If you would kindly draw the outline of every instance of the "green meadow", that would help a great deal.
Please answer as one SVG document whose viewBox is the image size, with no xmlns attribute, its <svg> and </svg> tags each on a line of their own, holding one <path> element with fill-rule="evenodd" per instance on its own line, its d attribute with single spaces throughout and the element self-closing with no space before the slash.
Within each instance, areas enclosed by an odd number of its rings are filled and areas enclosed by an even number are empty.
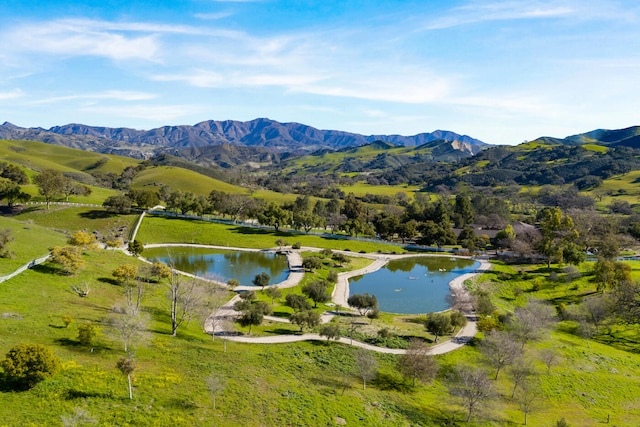
<svg viewBox="0 0 640 427">
<path fill-rule="evenodd" d="M 165 281 L 148 285 L 141 309 L 149 318 L 146 336 L 132 345 L 137 364 L 133 377 L 133 400 L 128 399 L 126 380 L 114 365 L 124 354 L 120 341 L 113 337 L 105 322 L 114 306 L 123 300 L 123 288 L 113 280 L 112 271 L 122 265 L 142 265 L 137 260 L 115 251 L 91 250 L 82 255 L 86 266 L 73 276 L 61 275 L 54 265 L 44 263 L 0 285 L 0 354 L 21 342 L 46 344 L 62 361 L 61 371 L 26 392 L 0 391 L 0 425 L 13 426 L 62 425 L 62 418 L 81 408 L 101 425 L 156 425 L 293 426 L 326 425 L 400 426 L 417 425 L 463 425 L 464 407 L 447 393 L 447 375 L 457 364 L 484 364 L 475 344 L 436 358 L 441 372 L 432 383 L 412 385 L 397 372 L 397 356 L 374 353 L 379 372 L 364 391 L 355 367 L 354 348 L 344 344 L 320 342 L 268 345 L 242 344 L 209 336 L 202 331 L 201 319 L 194 319 L 173 338 L 170 333 Z M 625 351 L 606 344 L 598 337 L 588 341 L 573 334 L 570 324 L 562 323 L 542 341 L 529 343 L 525 349 L 534 362 L 540 395 L 528 417 L 528 425 L 551 425 L 563 417 L 572 426 L 596 426 L 609 421 L 612 425 L 633 426 L 640 417 L 640 357 L 636 350 Z M 168 241 L 205 243 L 247 247 L 274 247 L 278 237 L 311 246 L 341 248 L 348 244 L 353 251 L 375 251 L 389 249 L 380 245 L 366 246 L 364 242 L 328 240 L 314 236 L 251 232 L 240 227 L 150 216 L 145 219 L 138 238 L 146 243 Z M 523 292 L 547 299 L 579 298 L 581 292 L 592 292 L 588 263 L 581 268 L 582 273 L 568 288 L 558 269 L 553 276 L 543 268 L 496 264 L 494 270 L 477 279 L 477 285 L 494 288 L 494 300 L 507 310 L 517 304 Z M 69 209 L 31 211 L 12 219 L 3 219 L 2 227 L 45 236 L 41 248 L 65 241 L 64 233 L 87 227 L 91 210 Z M 467 426 L 506 426 L 523 424 L 523 415 L 516 400 L 510 398 L 513 385 L 507 370 L 492 385 L 498 393 Z M 394 328 L 400 333 L 430 338 L 414 321 L 384 314 L 372 326 Z M 133 224 L 136 216 L 90 216 L 98 223 L 89 229 L 104 230 Z M 78 342 L 78 326 L 89 322 L 98 326 L 101 332 L 89 347 Z M 227 383 L 216 399 L 215 409 L 205 381 L 212 374 L 223 377 Z M 554 348 L 558 354 L 558 363 L 549 370 L 535 357 L 542 348 Z M 294 333 L 297 328 L 284 324 L 273 324 L 255 329 L 255 334 Z M 91 293 L 82 299 L 69 288 L 80 283 L 87 283 Z M 17 256 L 29 257 L 20 247 L 28 234 L 11 244 Z M 287 315 L 283 295 L 276 303 L 278 315 Z M 368 262 L 354 256 L 348 268 L 359 268 Z M 329 269 L 323 268 L 304 280 L 324 277 Z M 70 316 L 74 321 L 66 328 L 62 316 Z M 640 265 L 633 263 L 633 274 L 638 276 Z"/>
</svg>

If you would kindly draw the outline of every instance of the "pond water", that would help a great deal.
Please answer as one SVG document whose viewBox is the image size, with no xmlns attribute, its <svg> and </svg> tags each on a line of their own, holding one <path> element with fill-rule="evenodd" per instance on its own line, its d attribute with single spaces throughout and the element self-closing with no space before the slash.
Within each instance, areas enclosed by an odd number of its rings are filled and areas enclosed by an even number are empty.
<svg viewBox="0 0 640 427">
<path fill-rule="evenodd" d="M 264 252 L 236 251 L 181 246 L 179 247 L 162 247 L 145 249 L 144 256 L 151 261 L 160 261 L 168 264 L 172 264 L 179 270 L 224 282 L 230 279 L 236 279 L 242 285 L 253 286 L 252 282 L 256 275 L 265 272 L 271 277 L 270 284 L 275 284 L 283 281 L 288 277 L 289 271 L 287 256 Z"/>
<path fill-rule="evenodd" d="M 350 294 L 367 293 L 376 295 L 381 311 L 402 314 L 415 314 L 441 311 L 450 308 L 445 298 L 450 294 L 449 283 L 458 276 L 474 271 L 480 264 L 470 259 L 439 257 L 411 257 L 392 261 L 378 271 L 350 279 Z"/>
</svg>

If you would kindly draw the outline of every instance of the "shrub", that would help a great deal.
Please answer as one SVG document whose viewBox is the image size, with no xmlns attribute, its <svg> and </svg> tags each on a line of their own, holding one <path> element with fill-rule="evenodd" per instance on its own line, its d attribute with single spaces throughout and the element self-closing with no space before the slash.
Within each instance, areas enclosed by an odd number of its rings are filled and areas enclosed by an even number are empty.
<svg viewBox="0 0 640 427">
<path fill-rule="evenodd" d="M 29 389 L 35 386 L 39 382 L 54 375 L 58 371 L 60 364 L 59 360 L 50 349 L 40 344 L 26 344 L 22 343 L 15 346 L 7 353 L 6 357 L 0 364 L 4 371 L 4 374 L 8 382 L 13 384 L 16 389 Z"/>
<path fill-rule="evenodd" d="M 70 324 L 74 322 L 74 320 L 72 316 L 66 315 L 62 317 L 62 320 L 65 325 L 66 328 L 68 328 Z"/>
<path fill-rule="evenodd" d="M 292 249 L 300 249 L 301 247 L 301 242 L 296 242 L 292 245 Z"/>
<path fill-rule="evenodd" d="M 89 323 L 78 326 L 78 341 L 83 345 L 87 346 L 91 345 L 92 341 L 97 337 L 98 333 L 98 327 L 92 324 Z"/>
</svg>

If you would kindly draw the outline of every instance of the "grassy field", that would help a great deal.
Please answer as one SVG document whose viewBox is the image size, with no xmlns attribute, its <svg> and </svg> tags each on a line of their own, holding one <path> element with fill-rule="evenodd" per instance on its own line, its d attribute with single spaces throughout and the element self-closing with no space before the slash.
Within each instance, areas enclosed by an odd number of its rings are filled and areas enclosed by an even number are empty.
<svg viewBox="0 0 640 427">
<path fill-rule="evenodd" d="M 20 165 L 28 169 L 34 170 L 53 169 L 68 172 L 94 171 L 105 173 L 120 173 L 126 166 L 136 166 L 140 161 L 131 158 L 84 151 L 40 142 L 28 141 L 14 141 L 0 140 L 0 156 L 4 161 Z M 99 163 L 101 159 L 107 160 Z"/>
<path fill-rule="evenodd" d="M 442 370 L 433 383 L 413 386 L 396 371 L 398 356 L 375 354 L 379 373 L 364 391 L 356 372 L 353 347 L 335 343 L 305 343 L 270 345 L 241 344 L 228 341 L 226 353 L 220 336 L 214 342 L 202 330 L 201 318 L 180 329 L 177 337 L 170 336 L 166 285 L 162 282 L 148 287 L 142 306 L 150 319 L 146 338 L 133 345 L 137 365 L 134 375 L 134 400 L 128 400 L 126 380 L 114 366 L 124 354 L 121 343 L 111 335 L 105 323 L 113 306 L 123 299 L 122 287 L 112 280 L 112 270 L 123 264 L 141 264 L 119 252 L 89 251 L 84 254 L 85 267 L 74 276 L 61 276 L 52 265 L 42 265 L 0 285 L 0 355 L 19 342 L 44 343 L 63 361 L 63 368 L 56 376 L 25 392 L 11 392 L 0 380 L 0 426 L 62 425 L 61 418 L 81 407 L 102 425 L 171 426 L 195 425 L 262 426 L 352 425 L 373 426 L 446 425 L 461 423 L 465 409 L 447 393 L 447 375 L 457 364 L 484 364 L 475 345 L 436 358 Z M 572 426 L 597 426 L 609 420 L 611 425 L 634 426 L 640 417 L 640 355 L 592 340 L 587 341 L 572 334 L 570 325 L 562 323 L 542 341 L 526 344 L 526 354 L 534 360 L 540 397 L 528 418 L 529 425 L 551 425 L 563 416 Z M 140 239 L 146 243 L 161 241 L 197 242 L 238 246 L 273 247 L 279 236 L 305 245 L 337 248 L 361 242 L 327 240 L 316 236 L 290 236 L 201 222 L 150 217 L 143 222 Z M 496 264 L 494 270 L 480 278 L 480 282 L 491 283 L 504 310 L 514 307 L 524 293 L 553 300 L 592 291 L 588 263 L 568 287 L 556 266 L 551 277 L 545 268 Z M 516 400 L 510 398 L 513 385 L 507 369 L 493 385 L 499 393 L 468 426 L 506 426 L 522 424 L 524 418 Z M 89 226 L 88 209 L 32 210 L 6 223 L 19 227 L 28 222 L 31 231 L 42 226 L 55 236 L 62 236 L 49 229 L 74 230 Z M 429 339 L 417 318 L 384 315 L 373 324 Z M 90 322 L 101 327 L 101 333 L 92 346 L 81 346 L 77 339 L 78 325 Z M 212 373 L 226 378 L 226 386 L 217 398 L 215 410 L 205 382 Z M 134 216 L 97 217 L 91 229 L 109 229 L 115 224 L 133 223 Z M 537 359 L 538 350 L 551 347 L 559 353 L 558 364 L 549 371 Z M 258 334 L 270 334 L 297 329 L 285 324 L 275 324 L 253 329 Z M 70 285 L 88 282 L 92 292 L 83 299 L 70 290 Z M 367 264 L 367 260 L 352 258 L 351 269 Z M 329 270 L 325 267 L 304 281 L 324 276 Z M 76 321 L 66 328 L 61 317 L 70 315 Z M 364 245 L 361 250 L 378 251 L 385 247 Z M 633 263 L 633 274 L 640 277 L 640 263 Z"/>
<path fill-rule="evenodd" d="M 1 392 L 0 425 L 60 425 L 61 416 L 71 414 L 75 408 L 84 408 L 103 425 L 223 425 L 228 426 L 333 425 L 341 418 L 349 425 L 377 426 L 442 425 L 453 417 L 462 418 L 463 410 L 446 392 L 445 373 L 458 363 L 480 363 L 477 349 L 470 347 L 436 358 L 443 369 L 434 383 L 413 387 L 395 371 L 397 357 L 377 354 L 378 376 L 364 391 L 356 374 L 352 348 L 342 344 L 308 343 L 273 345 L 254 345 L 229 342 L 225 353 L 221 338 L 214 342 L 202 332 L 199 322 L 193 322 L 176 337 L 169 336 L 163 284 L 151 288 L 143 306 L 152 319 L 148 339 L 134 347 L 138 363 L 134 376 L 134 401 L 128 399 L 125 379 L 115 368 L 116 360 L 124 354 L 121 345 L 109 336 L 106 326 L 92 347 L 83 347 L 77 343 L 77 325 L 86 322 L 100 324 L 113 304 L 121 298 L 121 289 L 110 281 L 110 273 L 116 266 L 136 261 L 115 253 L 92 252 L 85 255 L 88 267 L 76 277 L 61 277 L 45 267 L 32 270 L 0 287 L 3 315 L 0 321 L 0 353 L 19 342 L 39 342 L 51 347 L 63 362 L 63 369 L 54 377 L 25 392 Z M 591 343 L 562 332 L 554 332 L 547 340 L 527 348 L 533 355 L 539 347 L 551 346 L 559 350 L 560 362 L 547 376 L 545 367 L 537 365 L 543 395 L 536 409 L 529 416 L 529 425 L 547 425 L 564 416 L 571 425 L 589 426 L 603 423 L 609 414 L 614 425 L 633 425 L 640 415 L 637 399 L 640 394 L 638 356 L 596 343 Z M 516 403 L 509 398 L 511 383 L 506 373 L 494 384 L 500 394 L 472 425 L 480 426 L 521 424 L 523 418 Z M 204 381 L 212 372 L 221 375 L 228 381 L 214 408 Z M 81 298 L 68 291 L 69 283 L 89 280 L 93 290 L 88 298 Z M 65 314 L 77 321 L 66 329 L 61 320 Z M 35 293 L 33 283 L 39 284 Z"/>
<path fill-rule="evenodd" d="M 11 218 L 0 216 L 0 229 L 5 230 L 10 230 L 13 241 L 9 243 L 8 249 L 13 255 L 9 258 L 0 258 L 0 275 L 5 275 L 30 262 L 30 261 L 48 254 L 49 250 L 52 246 L 56 246 L 65 245 L 68 238 L 65 234 L 40 226 L 29 220 L 22 221 Z"/>
<path fill-rule="evenodd" d="M 195 221 L 156 216 L 147 216 L 139 230 L 137 239 L 145 244 L 156 243 L 194 243 L 236 247 L 271 248 L 276 246 L 276 240 L 281 239 L 287 240 L 291 244 L 299 242 L 304 246 L 345 250 L 357 252 L 375 252 L 379 251 L 403 253 L 405 252 L 401 247 L 387 244 L 338 239 L 311 235 L 272 231 L 246 227 L 213 223 L 205 221 Z"/>
<path fill-rule="evenodd" d="M 149 167 L 135 176 L 132 186 L 138 188 L 151 186 L 159 188 L 165 184 L 174 189 L 185 191 L 189 191 L 197 195 L 208 195 L 214 189 L 230 193 L 246 193 L 245 189 L 222 181 L 205 176 L 193 171 L 181 168 L 167 166 Z"/>
<path fill-rule="evenodd" d="M 352 193 L 357 197 L 361 197 L 367 194 L 387 196 L 393 197 L 398 193 L 403 193 L 407 195 L 410 201 L 412 199 L 415 192 L 420 190 L 420 186 L 400 185 L 395 186 L 387 185 L 372 185 L 361 182 L 355 183 L 357 184 L 346 186 L 339 186 L 338 188 L 347 194 Z"/>
</svg>

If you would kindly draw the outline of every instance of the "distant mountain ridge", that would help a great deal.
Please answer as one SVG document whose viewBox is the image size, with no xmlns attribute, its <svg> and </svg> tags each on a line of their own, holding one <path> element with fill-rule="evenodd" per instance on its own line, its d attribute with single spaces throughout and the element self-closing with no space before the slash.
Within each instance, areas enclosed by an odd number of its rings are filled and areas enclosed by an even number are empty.
<svg viewBox="0 0 640 427">
<path fill-rule="evenodd" d="M 78 124 L 55 126 L 49 129 L 37 128 L 22 128 L 7 122 L 0 126 L 0 139 L 22 139 L 39 141 L 104 153 L 120 154 L 138 158 L 145 158 L 161 153 L 179 154 L 184 150 L 193 153 L 193 149 L 215 146 L 228 145 L 239 147 L 252 147 L 276 153 L 306 154 L 325 149 L 335 150 L 366 145 L 380 140 L 403 146 L 417 146 L 436 141 L 444 141 L 451 144 L 466 155 L 473 155 L 489 145 L 466 135 L 460 135 L 453 132 L 438 130 L 431 133 L 423 133 L 412 136 L 392 135 L 372 135 L 368 136 L 336 130 L 321 130 L 299 123 L 282 123 L 264 118 L 244 122 L 231 120 L 220 121 L 210 120 L 201 122 L 194 125 L 166 126 L 149 130 L 139 130 L 128 128 L 97 127 Z M 201 155 L 208 150 L 196 150 Z"/>
</svg>

